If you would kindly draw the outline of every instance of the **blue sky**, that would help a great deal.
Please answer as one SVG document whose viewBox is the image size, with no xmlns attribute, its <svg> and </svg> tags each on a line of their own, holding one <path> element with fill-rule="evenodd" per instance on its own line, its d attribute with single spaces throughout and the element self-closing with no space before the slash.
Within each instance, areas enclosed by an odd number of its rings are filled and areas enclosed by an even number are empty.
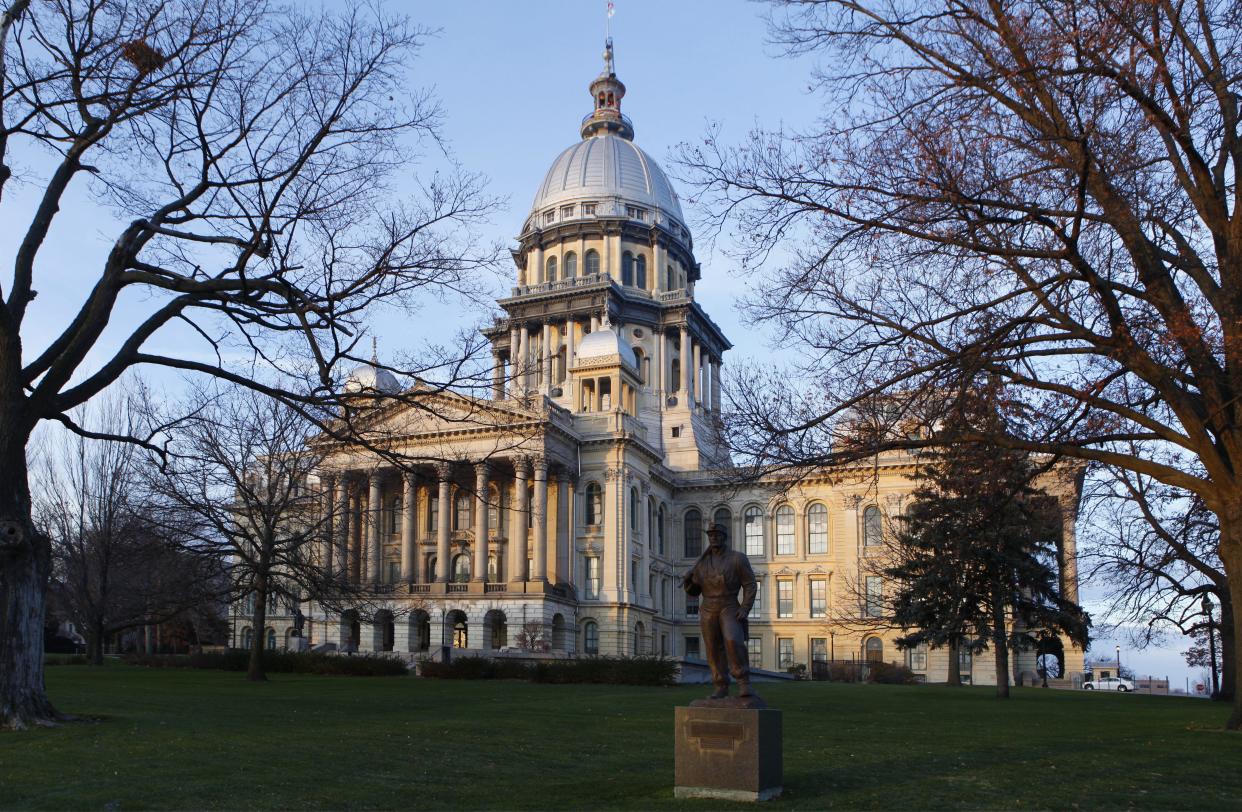
<svg viewBox="0 0 1242 812">
<path fill-rule="evenodd" d="M 556 154 L 578 139 L 578 122 L 592 107 L 586 85 L 600 72 L 605 20 L 603 0 L 543 0 L 523 3 L 457 2 L 389 3 L 388 9 L 409 14 L 416 23 L 438 30 L 409 67 L 410 88 L 434 90 L 445 110 L 444 133 L 455 161 L 490 178 L 489 192 L 508 201 L 485 228 L 487 237 L 511 245 L 526 216 L 535 191 Z M 637 143 L 669 169 L 669 151 L 679 143 L 701 139 L 710 123 L 720 124 L 725 140 L 739 140 L 753 125 L 807 127 L 818 117 L 818 103 L 807 92 L 813 61 L 782 58 L 766 41 L 763 4 L 738 0 L 616 0 L 617 10 L 612 22 L 617 74 L 628 87 L 622 110 L 634 121 Z M 55 286 L 49 284 L 31 311 L 40 334 L 51 335 L 74 310 L 117 231 L 117 222 L 82 190 L 70 197 L 43 260 L 58 269 Z M 749 282 L 735 273 L 726 238 L 713 246 L 699 234 L 695 244 L 704 277 L 695 290 L 698 299 L 736 345 L 725 365 L 747 358 L 773 356 L 762 334 L 742 326 L 734 302 Z M 393 313 L 381 314 L 373 324 L 381 347 L 414 350 L 420 343 L 484 320 L 486 311 L 429 309 L 416 319 Z M 1179 639 L 1171 649 L 1131 652 L 1123 641 L 1122 661 L 1139 672 L 1170 676 L 1178 687 L 1190 673 L 1176 652 L 1185 647 Z M 0 255 L 10 256 L 19 229 L 0 228 Z M 512 284 L 512 269 L 508 264 L 491 284 L 497 294 Z M 9 190 L 19 203 L 38 193 L 38 182 Z M 696 208 L 682 188 L 683 205 L 693 227 L 697 222 Z M 140 303 L 133 303 L 133 313 L 117 313 L 118 331 L 131 323 Z M 430 155 L 412 174 L 432 172 L 438 160 Z M 1114 641 L 1100 639 L 1094 649 L 1112 656 Z M 160 341 L 185 342 L 185 335 L 166 335 Z"/>
</svg>

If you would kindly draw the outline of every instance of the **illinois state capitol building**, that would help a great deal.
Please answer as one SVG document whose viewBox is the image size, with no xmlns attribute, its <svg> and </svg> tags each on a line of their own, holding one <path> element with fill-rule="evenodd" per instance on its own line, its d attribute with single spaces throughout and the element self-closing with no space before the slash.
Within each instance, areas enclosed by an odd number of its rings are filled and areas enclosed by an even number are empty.
<svg viewBox="0 0 1242 812">
<path fill-rule="evenodd" d="M 327 613 L 314 602 L 304 607 L 311 644 L 419 656 L 448 645 L 481 653 L 516 645 L 521 631 L 542 638 L 554 653 L 700 656 L 697 603 L 680 589 L 680 578 L 702 551 L 709 522 L 727 526 L 731 545 L 749 555 L 760 584 L 748 631 L 752 665 L 773 670 L 830 658 L 902 661 L 931 681 L 945 679 L 948 655 L 942 651 L 899 651 L 892 642 L 899 632 L 870 622 L 888 587 L 865 564 L 883 549 L 884 517 L 897 511 L 913 487 L 914 459 L 904 454 L 885 455 L 863 472 L 828 469 L 794 483 L 771 477 L 740 487 L 726 475 L 730 462 L 720 436 L 722 363 L 731 343 L 694 298 L 702 274 L 676 193 L 658 164 L 634 143 L 634 126 L 620 111 L 626 88 L 614 73 L 610 43 L 603 72 L 588 85 L 594 109 L 581 123 L 579 140 L 557 155 L 538 189 L 515 251 L 516 285 L 498 304 L 504 313 L 486 332 L 495 362 L 491 399 L 428 391 L 421 409 L 405 401 L 377 405 L 367 419 L 404 458 L 428 461 L 398 470 L 360 448 L 337 447 L 325 458 L 320 479 L 336 503 L 332 540 L 322 552 L 322 564 L 338 577 L 384 585 L 379 613 Z M 1059 488 L 1065 519 L 1061 553 L 1063 590 L 1076 599 L 1074 520 L 1079 494 L 1072 481 Z M 397 393 L 401 387 L 391 374 L 371 364 L 353 371 L 347 386 L 372 393 Z M 963 674 L 977 682 L 994 682 L 992 657 L 963 657 Z M 278 613 L 264 632 L 276 647 L 287 641 L 293 618 Z M 240 611 L 233 617 L 235 645 L 249 641 L 248 616 Z M 1080 672 L 1083 654 L 1065 644 L 1065 668 Z M 1018 654 L 1015 673 L 1035 671 L 1035 652 Z"/>
</svg>

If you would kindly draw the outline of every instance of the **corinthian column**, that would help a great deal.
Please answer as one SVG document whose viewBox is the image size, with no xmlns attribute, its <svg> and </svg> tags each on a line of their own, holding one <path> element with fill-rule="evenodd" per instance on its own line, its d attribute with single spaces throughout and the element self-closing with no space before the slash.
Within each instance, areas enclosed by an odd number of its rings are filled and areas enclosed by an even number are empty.
<svg viewBox="0 0 1242 812">
<path fill-rule="evenodd" d="M 485 461 L 475 465 L 476 481 L 475 487 L 476 491 L 474 525 L 474 563 L 472 577 L 472 581 L 486 581 L 488 554 L 488 486 L 489 476 L 488 465 Z"/>
<path fill-rule="evenodd" d="M 438 504 L 436 582 L 445 584 L 449 579 L 449 544 L 451 509 L 450 501 L 451 465 L 442 462 L 436 467 L 439 480 Z"/>
<path fill-rule="evenodd" d="M 367 536 L 368 564 L 368 577 L 371 582 L 378 584 L 382 579 L 381 573 L 382 547 L 380 536 L 380 531 L 382 523 L 382 500 L 380 475 L 378 471 L 372 471 L 369 477 Z"/>
<path fill-rule="evenodd" d="M 525 458 L 514 459 L 515 477 L 515 494 L 510 523 L 508 580 L 512 582 L 526 581 L 527 577 L 528 518 L 527 507 L 529 496 L 529 488 L 530 464 Z"/>
<path fill-rule="evenodd" d="M 343 473 L 336 478 L 335 487 L 335 498 L 333 519 L 336 550 L 336 577 L 343 582 L 348 582 L 349 576 L 349 555 L 348 551 L 349 535 L 349 519 L 348 482 L 346 477 Z"/>
<path fill-rule="evenodd" d="M 533 466 L 535 490 L 532 508 L 534 524 L 534 535 L 533 544 L 534 550 L 533 571 L 530 575 L 530 581 L 547 581 L 547 515 L 548 493 L 547 472 L 548 468 L 546 460 L 540 459 Z"/>
<path fill-rule="evenodd" d="M 401 559 L 401 578 L 407 583 L 414 583 L 416 566 L 415 545 L 417 505 L 417 491 L 414 473 L 407 472 L 403 477 Z"/>
</svg>

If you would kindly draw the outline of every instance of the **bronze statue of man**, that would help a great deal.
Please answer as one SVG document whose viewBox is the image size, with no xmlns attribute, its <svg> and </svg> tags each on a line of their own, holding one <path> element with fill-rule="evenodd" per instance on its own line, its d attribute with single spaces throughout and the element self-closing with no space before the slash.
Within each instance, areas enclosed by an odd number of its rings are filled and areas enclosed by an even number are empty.
<svg viewBox="0 0 1242 812">
<path fill-rule="evenodd" d="M 707 529 L 708 547 L 682 581 L 683 589 L 691 596 L 702 596 L 699 609 L 700 628 L 715 690 L 711 699 L 721 699 L 728 696 L 729 674 L 739 683 L 739 697 L 751 697 L 747 643 L 747 618 L 756 596 L 756 579 L 747 556 L 727 547 L 727 534 L 722 526 L 714 524 Z M 739 589 L 743 595 L 739 604 Z"/>
</svg>

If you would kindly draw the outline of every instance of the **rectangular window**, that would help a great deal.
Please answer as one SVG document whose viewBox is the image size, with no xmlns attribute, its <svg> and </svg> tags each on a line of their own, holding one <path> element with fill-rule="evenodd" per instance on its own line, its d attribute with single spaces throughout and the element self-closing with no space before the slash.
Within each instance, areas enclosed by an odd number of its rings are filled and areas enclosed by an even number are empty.
<svg viewBox="0 0 1242 812">
<path fill-rule="evenodd" d="M 639 580 L 638 569 L 638 560 L 631 560 L 631 579 L 630 588 L 636 595 L 638 592 Z"/>
<path fill-rule="evenodd" d="M 959 648 L 959 669 L 961 674 L 965 676 L 970 674 L 973 666 L 973 657 L 970 651 L 965 648 Z"/>
<path fill-rule="evenodd" d="M 790 668 L 794 665 L 793 638 L 778 638 L 778 646 L 779 668 L 784 669 Z"/>
<path fill-rule="evenodd" d="M 434 496 L 429 499 L 428 525 L 427 529 L 429 533 L 434 533 L 438 530 L 439 498 Z"/>
<path fill-rule="evenodd" d="M 697 617 L 699 613 L 699 598 L 687 595 L 686 600 L 686 617 Z"/>
<path fill-rule="evenodd" d="M 925 672 L 927 669 L 927 657 L 928 647 L 924 642 L 909 651 L 910 670 L 917 672 Z"/>
<path fill-rule="evenodd" d="M 762 639 L 758 637 L 751 637 L 747 639 L 747 644 L 749 663 L 751 667 L 762 668 L 763 664 L 762 653 Z"/>
<path fill-rule="evenodd" d="M 647 217 L 647 210 L 638 207 L 630 206 L 626 206 L 626 215 L 628 218 L 642 221 L 646 221 Z"/>
<path fill-rule="evenodd" d="M 268 602 L 267 615 L 276 615 L 278 612 L 278 596 L 274 590 L 268 596 Z"/>
<path fill-rule="evenodd" d="M 865 616 L 870 617 L 877 618 L 882 616 L 882 578 L 878 576 L 867 576 L 865 583 L 866 596 L 865 611 Z"/>
<path fill-rule="evenodd" d="M 550 210 L 545 212 L 544 219 L 545 224 L 550 224 L 555 222 L 555 210 Z"/>
<path fill-rule="evenodd" d="M 747 618 L 758 618 L 762 613 L 762 581 L 756 581 L 756 585 L 755 599 Z"/>
<path fill-rule="evenodd" d="M 601 583 L 600 578 L 600 558 L 592 556 L 585 559 L 586 568 L 586 599 L 599 600 Z"/>
<path fill-rule="evenodd" d="M 575 206 L 571 205 L 562 206 L 560 210 L 562 220 L 574 217 Z"/>
<path fill-rule="evenodd" d="M 700 658 L 700 639 L 696 636 L 687 636 L 685 639 L 685 656 L 688 657 Z"/>
<path fill-rule="evenodd" d="M 810 611 L 811 617 L 820 618 L 826 616 L 827 598 L 827 581 L 823 579 L 810 580 Z"/>
<path fill-rule="evenodd" d="M 792 580 L 778 580 L 778 617 L 783 618 L 788 618 L 793 616 L 793 590 L 794 584 Z"/>
<path fill-rule="evenodd" d="M 787 506 L 778 510 L 776 518 L 777 555 L 791 555 L 795 553 L 794 514 L 793 510 Z"/>
<path fill-rule="evenodd" d="M 594 216 L 596 213 L 596 203 L 582 203 L 582 212 L 584 216 Z"/>
<path fill-rule="evenodd" d="M 396 561 L 388 561 L 388 583 L 394 584 L 400 582 L 400 562 Z"/>
<path fill-rule="evenodd" d="M 827 662 L 829 652 L 826 638 L 811 638 L 810 642 L 811 654 L 811 660 L 814 662 Z"/>
</svg>

